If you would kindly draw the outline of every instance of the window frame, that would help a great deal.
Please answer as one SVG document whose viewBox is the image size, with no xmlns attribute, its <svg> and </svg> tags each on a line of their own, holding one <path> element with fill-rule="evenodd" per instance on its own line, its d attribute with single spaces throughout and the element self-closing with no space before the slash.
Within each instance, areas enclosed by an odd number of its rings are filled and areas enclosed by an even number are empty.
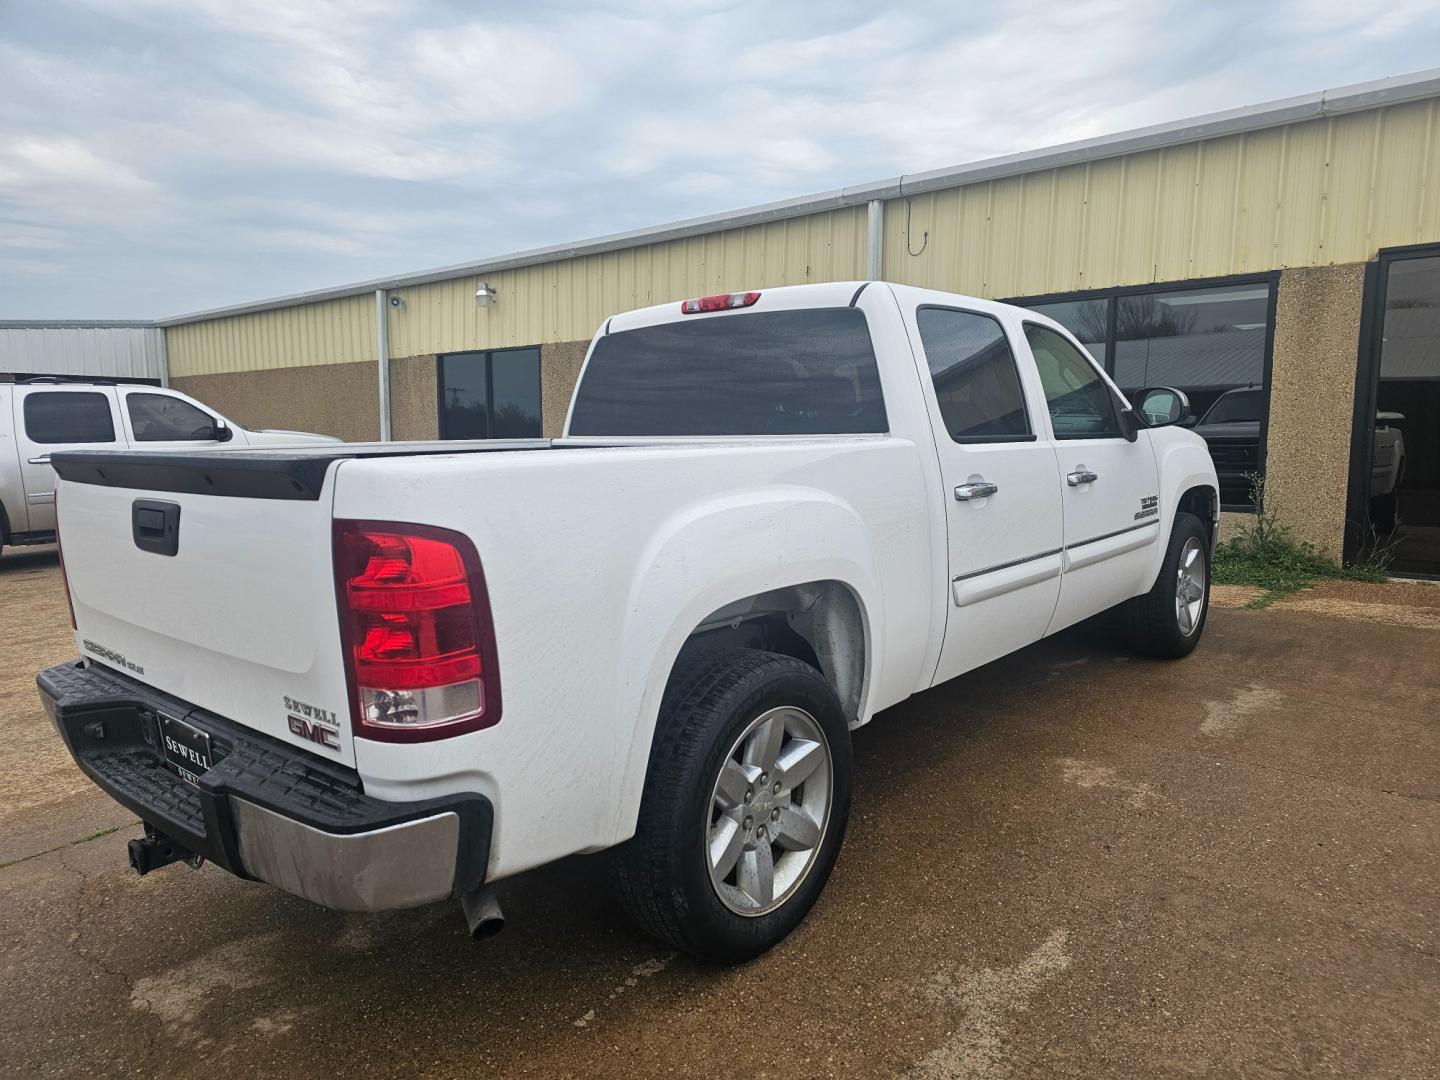
<svg viewBox="0 0 1440 1080">
<path fill-rule="evenodd" d="M 1074 347 L 1098 379 L 1110 404 L 1112 417 L 1116 430 L 1115 434 L 1073 433 L 1061 433 L 1056 429 L 1049 399 L 1045 398 L 1046 415 L 1049 423 L 1051 436 L 1055 441 L 1071 441 L 1086 440 L 1099 441 L 1115 439 L 1125 441 L 1125 419 L 1121 416 L 1125 410 L 1122 406 L 1123 398 L 1106 370 L 1075 337 L 1062 327 L 1048 325 L 1029 318 L 1021 318 L 1022 329 L 1032 326 L 1053 333 Z M 1025 342 L 1038 376 L 1040 371 L 1027 333 Z M 1043 393 L 1043 378 L 1041 382 Z"/>
<path fill-rule="evenodd" d="M 1015 343 L 1004 320 L 993 314 L 959 306 L 936 303 L 921 303 L 914 308 L 914 318 L 929 381 L 930 394 L 940 418 L 942 428 L 953 443 L 960 445 L 989 445 L 1036 442 L 1039 438 L 1033 404 L 1026 390 L 1024 377 L 1015 348 Z M 988 319 L 996 325 L 1006 343 L 1019 392 L 1028 433 L 1024 435 L 983 435 L 958 438 L 951 432 L 939 400 L 939 390 L 934 381 L 934 372 L 929 363 L 929 354 L 920 325 L 920 313 L 926 310 L 946 311 Z"/>
<path fill-rule="evenodd" d="M 505 441 L 493 434 L 495 423 L 494 377 L 493 358 L 496 354 L 533 351 L 536 355 L 536 369 L 538 381 L 537 416 L 540 432 L 531 438 L 544 438 L 544 408 L 543 347 L 539 344 L 488 349 L 472 349 L 436 354 L 437 419 L 436 441 L 478 441 L 447 436 L 444 431 L 446 412 L 445 389 L 445 362 L 448 358 L 473 356 L 482 358 L 484 363 L 487 433 L 481 441 Z"/>
<path fill-rule="evenodd" d="M 37 446 L 98 446 L 123 444 L 122 427 L 117 426 L 115 404 L 110 395 L 101 390 L 89 389 L 46 389 L 39 393 L 31 392 L 24 395 L 21 410 L 20 425 L 26 440 Z M 110 438 L 102 440 L 65 438 L 57 439 L 41 439 L 32 434 L 30 427 L 30 402 L 60 394 L 80 395 L 99 398 L 104 402 L 110 425 Z"/>
<path fill-rule="evenodd" d="M 1267 324 L 1260 384 L 1264 398 L 1260 424 L 1257 469 L 1262 478 L 1268 473 L 1268 442 L 1271 406 L 1271 389 L 1277 304 L 1280 281 L 1280 270 L 1257 273 L 1200 278 L 1044 294 L 1032 294 L 1007 298 L 1001 302 L 1028 309 L 1031 305 L 1073 301 L 1096 300 L 1110 301 L 1107 316 L 1107 357 L 1102 367 L 1112 380 L 1115 361 L 1118 304 L 1113 301 L 1124 297 L 1147 294 L 1194 291 L 1211 288 L 1263 285 L 1268 286 Z M 1221 511 L 1253 514 L 1255 508 L 1251 505 L 1238 503 L 1222 503 Z"/>
</svg>

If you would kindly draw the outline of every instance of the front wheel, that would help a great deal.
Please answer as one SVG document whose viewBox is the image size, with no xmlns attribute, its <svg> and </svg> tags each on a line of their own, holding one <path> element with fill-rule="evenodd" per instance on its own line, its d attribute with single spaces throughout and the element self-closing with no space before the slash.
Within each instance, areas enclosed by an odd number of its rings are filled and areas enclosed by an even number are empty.
<svg viewBox="0 0 1440 1080">
<path fill-rule="evenodd" d="M 800 922 L 820 894 L 838 855 L 848 816 L 852 780 L 848 724 L 837 696 L 818 671 L 798 659 L 756 650 L 726 648 L 682 659 L 671 679 L 661 708 L 635 836 L 615 851 L 615 877 L 620 901 L 640 928 L 699 958 L 727 963 L 750 959 L 779 942 Z"/>
<path fill-rule="evenodd" d="M 1207 615 L 1210 584 L 1209 534 L 1200 519 L 1188 513 L 1177 513 L 1166 553 L 1158 577 L 1149 592 L 1133 598 L 1125 603 L 1127 635 L 1131 649 L 1141 654 L 1165 658 L 1180 658 L 1192 652 L 1202 635 Z"/>
</svg>

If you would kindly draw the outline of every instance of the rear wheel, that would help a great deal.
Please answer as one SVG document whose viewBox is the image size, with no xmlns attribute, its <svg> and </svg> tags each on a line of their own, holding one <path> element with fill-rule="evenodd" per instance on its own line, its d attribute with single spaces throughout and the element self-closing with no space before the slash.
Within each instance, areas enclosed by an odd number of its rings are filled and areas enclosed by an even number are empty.
<svg viewBox="0 0 1440 1080">
<path fill-rule="evenodd" d="M 1164 658 L 1181 658 L 1192 651 L 1202 635 L 1207 615 L 1210 584 L 1209 534 L 1200 520 L 1189 513 L 1177 513 L 1166 553 L 1157 579 L 1149 592 L 1133 598 L 1124 605 L 1127 635 L 1131 649 L 1139 653 Z"/>
<path fill-rule="evenodd" d="M 824 886 L 843 840 L 852 787 L 848 726 L 837 696 L 816 669 L 792 657 L 746 649 L 725 649 L 686 658 L 678 666 L 662 704 L 635 836 L 615 852 L 615 875 L 619 900 L 641 928 L 701 959 L 731 962 L 752 958 L 782 940 L 804 917 Z"/>
</svg>

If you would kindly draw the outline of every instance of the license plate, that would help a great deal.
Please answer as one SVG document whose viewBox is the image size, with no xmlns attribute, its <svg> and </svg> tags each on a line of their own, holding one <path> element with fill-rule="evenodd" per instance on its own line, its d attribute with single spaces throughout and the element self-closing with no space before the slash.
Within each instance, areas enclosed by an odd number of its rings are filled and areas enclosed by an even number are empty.
<svg viewBox="0 0 1440 1080">
<path fill-rule="evenodd" d="M 197 782 L 199 775 L 208 770 L 212 764 L 210 735 L 182 720 L 161 714 L 159 718 L 159 726 L 164 756 L 168 766 L 184 779 L 192 784 Z"/>
</svg>

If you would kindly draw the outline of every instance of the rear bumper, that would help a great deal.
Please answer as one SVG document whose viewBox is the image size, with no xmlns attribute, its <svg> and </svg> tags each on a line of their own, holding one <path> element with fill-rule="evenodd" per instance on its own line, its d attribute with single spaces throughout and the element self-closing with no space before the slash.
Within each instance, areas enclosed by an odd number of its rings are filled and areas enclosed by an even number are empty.
<svg viewBox="0 0 1440 1080">
<path fill-rule="evenodd" d="M 37 681 L 43 706 L 79 767 L 104 791 L 175 843 L 245 878 L 262 880 L 324 906 L 353 912 L 409 907 L 472 891 L 483 882 L 494 817 L 489 801 L 477 794 L 401 803 L 367 797 L 356 773 L 247 729 L 100 666 L 69 663 L 40 672 Z M 157 723 L 162 712 L 209 733 L 215 763 L 191 785 L 165 766 Z"/>
</svg>

